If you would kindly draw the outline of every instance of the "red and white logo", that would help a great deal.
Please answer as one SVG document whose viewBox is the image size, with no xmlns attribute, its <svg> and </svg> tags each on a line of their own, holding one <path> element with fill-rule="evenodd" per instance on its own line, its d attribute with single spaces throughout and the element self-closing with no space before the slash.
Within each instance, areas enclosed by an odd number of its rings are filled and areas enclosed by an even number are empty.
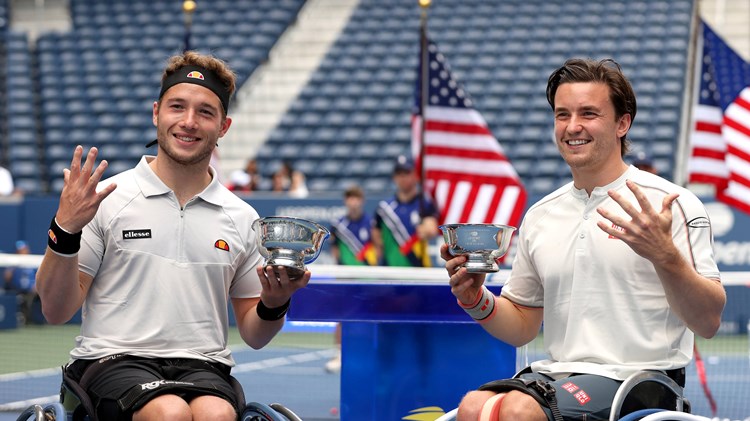
<svg viewBox="0 0 750 421">
<path fill-rule="evenodd" d="M 578 400 L 581 405 L 583 405 L 587 404 L 590 400 L 590 398 L 586 392 L 582 390 L 581 390 L 573 395 Z"/>
<path fill-rule="evenodd" d="M 567 382 L 561 386 L 562 388 L 572 394 L 574 393 L 579 389 L 578 386 L 571 382 Z"/>
</svg>

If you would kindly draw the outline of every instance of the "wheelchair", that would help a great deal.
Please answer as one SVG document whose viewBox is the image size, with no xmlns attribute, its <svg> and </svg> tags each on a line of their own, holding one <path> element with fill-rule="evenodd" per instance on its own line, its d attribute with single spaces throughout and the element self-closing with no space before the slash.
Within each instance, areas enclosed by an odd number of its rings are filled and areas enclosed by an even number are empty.
<svg viewBox="0 0 750 421">
<path fill-rule="evenodd" d="M 16 421 L 107 421 L 98 419 L 93 410 L 93 406 L 89 397 L 79 384 L 63 374 L 60 395 L 60 401 L 45 405 L 35 404 L 25 409 L 18 417 Z M 240 401 L 239 406 L 243 408 L 238 421 L 303 421 L 293 411 L 278 403 L 265 404 L 257 402 L 245 402 L 244 392 L 240 384 L 234 377 L 229 376 L 234 390 Z"/>
<path fill-rule="evenodd" d="M 684 396 L 683 387 L 671 377 L 661 371 L 651 370 L 643 370 L 630 375 L 619 387 L 614 397 L 608 421 L 654 421 L 659 420 L 690 421 L 701 421 L 710 419 L 690 414 L 690 403 Z M 434 421 L 456 421 L 457 413 L 457 407 L 440 417 Z M 528 372 L 527 368 L 517 373 L 512 377 L 516 378 L 522 374 Z"/>
</svg>

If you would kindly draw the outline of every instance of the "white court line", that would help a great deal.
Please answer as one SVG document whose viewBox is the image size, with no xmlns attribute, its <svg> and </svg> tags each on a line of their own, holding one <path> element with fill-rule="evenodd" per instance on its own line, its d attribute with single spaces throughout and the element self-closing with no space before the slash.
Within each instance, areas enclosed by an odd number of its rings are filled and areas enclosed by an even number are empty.
<svg viewBox="0 0 750 421">
<path fill-rule="evenodd" d="M 279 357 L 263 360 L 239 364 L 232 369 L 232 374 L 254 371 L 290 365 L 297 363 L 306 362 L 329 358 L 335 355 L 336 350 L 332 349 L 326 349 L 317 351 L 295 354 L 285 357 Z"/>
<path fill-rule="evenodd" d="M 0 374 L 0 383 L 5 382 L 35 378 L 57 375 L 61 374 L 61 367 L 51 368 L 34 370 L 22 372 L 14 373 Z"/>
<path fill-rule="evenodd" d="M 327 349 L 290 355 L 286 357 L 279 357 L 239 364 L 232 369 L 232 374 L 243 373 L 247 372 L 279 367 L 325 359 L 332 357 L 336 354 L 337 350 L 332 349 Z M 21 401 L 11 402 L 0 404 L 0 412 L 5 412 L 22 411 L 32 405 L 39 404 L 43 405 L 55 402 L 59 402 L 59 395 L 50 395 L 52 396 L 40 397 Z M 50 368 L 16 373 L 12 373 L 0 375 L 0 383 L 26 379 L 57 375 L 61 374 L 61 368 Z"/>
<path fill-rule="evenodd" d="M 12 402 L 5 404 L 0 404 L 0 412 L 18 412 L 22 411 L 31 406 L 38 404 L 43 406 L 49 404 L 59 402 L 59 395 L 58 394 L 45 397 L 41 397 L 28 400 Z"/>
</svg>

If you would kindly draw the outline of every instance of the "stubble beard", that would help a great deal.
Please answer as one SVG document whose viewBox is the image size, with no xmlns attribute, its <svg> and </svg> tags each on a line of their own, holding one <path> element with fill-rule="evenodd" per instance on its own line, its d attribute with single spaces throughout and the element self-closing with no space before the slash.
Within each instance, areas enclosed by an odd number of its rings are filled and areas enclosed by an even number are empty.
<svg viewBox="0 0 750 421">
<path fill-rule="evenodd" d="M 210 161 L 210 157 L 214 149 L 209 147 L 204 147 L 196 154 L 185 156 L 178 154 L 169 142 L 160 142 L 159 145 L 166 156 L 171 160 L 180 165 L 187 166 L 192 166 L 206 161 Z M 205 139 L 200 142 L 207 142 Z"/>
</svg>

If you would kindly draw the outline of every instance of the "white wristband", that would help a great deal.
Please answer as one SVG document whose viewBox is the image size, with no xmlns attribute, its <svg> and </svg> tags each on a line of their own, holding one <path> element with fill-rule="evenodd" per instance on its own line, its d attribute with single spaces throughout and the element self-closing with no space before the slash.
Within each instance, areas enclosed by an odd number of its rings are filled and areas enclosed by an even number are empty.
<svg viewBox="0 0 750 421">
<path fill-rule="evenodd" d="M 481 321 L 489 318 L 494 313 L 495 305 L 495 296 L 486 286 L 482 286 L 482 290 L 479 299 L 475 304 L 468 306 L 463 305 L 459 300 L 459 304 L 474 320 Z"/>
</svg>

